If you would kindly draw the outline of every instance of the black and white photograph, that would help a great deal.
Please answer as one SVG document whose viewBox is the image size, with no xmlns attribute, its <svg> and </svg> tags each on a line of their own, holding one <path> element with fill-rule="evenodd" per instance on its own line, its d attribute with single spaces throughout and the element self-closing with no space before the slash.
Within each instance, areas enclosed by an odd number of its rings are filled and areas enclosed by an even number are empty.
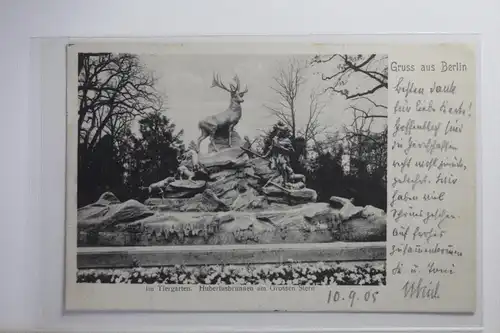
<svg viewBox="0 0 500 333">
<path fill-rule="evenodd" d="M 386 285 L 388 104 L 388 54 L 231 54 L 227 53 L 187 54 L 97 53 L 78 53 L 78 141 L 77 190 L 77 283 L 169 285 L 229 285 L 240 288 L 348 285 L 375 286 Z"/>
</svg>

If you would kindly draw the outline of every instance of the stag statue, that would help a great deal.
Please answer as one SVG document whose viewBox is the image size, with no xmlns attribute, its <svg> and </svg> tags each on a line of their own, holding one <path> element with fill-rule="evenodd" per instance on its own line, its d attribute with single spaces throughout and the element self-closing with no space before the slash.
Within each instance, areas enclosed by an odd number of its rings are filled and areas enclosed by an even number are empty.
<svg viewBox="0 0 500 333">
<path fill-rule="evenodd" d="M 210 143 L 216 152 L 218 151 L 214 139 L 217 131 L 223 128 L 228 130 L 228 139 L 229 147 L 231 147 L 231 133 L 240 120 L 242 115 L 242 110 L 241 103 L 244 102 L 243 97 L 248 91 L 247 86 L 244 91 L 240 91 L 240 81 L 237 75 L 233 78 L 236 85 L 230 84 L 228 88 L 222 83 L 218 75 L 214 75 L 212 85 L 211 87 L 218 87 L 230 93 L 230 104 L 227 110 L 220 113 L 207 117 L 199 122 L 198 126 L 201 131 L 200 137 L 198 138 L 197 147 L 199 152 L 201 142 L 208 137 L 210 138 Z"/>
</svg>

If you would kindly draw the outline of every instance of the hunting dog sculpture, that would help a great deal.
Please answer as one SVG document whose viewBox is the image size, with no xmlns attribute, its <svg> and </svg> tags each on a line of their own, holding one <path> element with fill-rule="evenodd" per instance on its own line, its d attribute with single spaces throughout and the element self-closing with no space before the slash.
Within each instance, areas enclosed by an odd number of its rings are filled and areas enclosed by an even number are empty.
<svg viewBox="0 0 500 333">
<path fill-rule="evenodd" d="M 209 137 L 210 139 L 210 143 L 216 152 L 218 149 L 214 141 L 217 131 L 223 129 L 228 131 L 228 143 L 231 148 L 231 133 L 240 120 L 242 115 L 242 110 L 241 103 L 244 102 L 243 97 L 248 92 L 248 88 L 240 92 L 240 81 L 237 75 L 233 78 L 236 85 L 230 84 L 229 89 L 222 83 L 218 75 L 214 75 L 212 85 L 211 87 L 218 87 L 230 93 L 230 105 L 225 111 L 205 118 L 198 122 L 198 126 L 201 132 L 199 139 L 198 137 L 197 147 L 199 152 L 202 141 Z"/>
</svg>

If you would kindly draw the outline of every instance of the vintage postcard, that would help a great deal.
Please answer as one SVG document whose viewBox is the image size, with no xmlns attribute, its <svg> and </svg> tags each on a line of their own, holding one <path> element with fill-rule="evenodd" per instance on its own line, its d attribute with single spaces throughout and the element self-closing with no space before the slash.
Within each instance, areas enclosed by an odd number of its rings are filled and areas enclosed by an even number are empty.
<svg viewBox="0 0 500 333">
<path fill-rule="evenodd" d="M 156 44 L 136 43 L 71 44 L 67 49 L 68 70 L 67 147 L 67 218 L 65 302 L 67 310 L 268 311 L 387 311 L 410 312 L 475 312 L 476 302 L 476 50 L 475 44 L 407 44 L 383 45 L 240 42 L 236 43 L 197 42 Z"/>
</svg>

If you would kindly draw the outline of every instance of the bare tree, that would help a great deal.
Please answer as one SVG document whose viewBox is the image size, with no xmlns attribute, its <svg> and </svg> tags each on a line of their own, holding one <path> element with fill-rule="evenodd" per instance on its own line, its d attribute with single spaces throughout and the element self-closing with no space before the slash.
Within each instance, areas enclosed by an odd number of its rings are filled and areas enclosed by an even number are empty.
<svg viewBox="0 0 500 333">
<path fill-rule="evenodd" d="M 304 125 L 299 124 L 298 113 L 298 99 L 301 92 L 302 85 L 306 82 L 304 74 L 307 64 L 301 62 L 296 59 L 291 59 L 287 64 L 279 69 L 277 75 L 273 77 L 275 85 L 270 88 L 279 96 L 279 102 L 273 105 L 264 105 L 276 118 L 282 122 L 289 128 L 292 138 L 295 139 L 299 137 L 303 138 L 306 143 L 312 143 L 316 139 L 317 135 L 323 132 L 326 127 L 321 125 L 319 118 L 325 107 L 324 103 L 320 102 L 316 92 L 312 91 L 309 96 L 309 104 L 308 117 Z"/>
<path fill-rule="evenodd" d="M 351 171 L 360 172 L 360 168 L 365 168 L 369 172 L 381 169 L 385 170 L 386 166 L 387 142 L 387 127 L 386 123 L 380 130 L 374 130 L 373 127 L 377 119 L 382 119 L 385 121 L 387 114 L 373 114 L 373 109 L 377 107 L 373 105 L 366 105 L 361 106 L 357 104 L 353 103 L 347 109 L 352 111 L 353 119 L 351 123 L 343 126 L 343 135 L 340 139 L 344 141 L 352 163 L 355 161 L 358 165 L 351 164 Z M 359 166 L 360 162 L 364 166 Z"/>
<path fill-rule="evenodd" d="M 388 75 L 387 56 L 374 54 L 366 55 L 350 55 L 334 54 L 330 56 L 315 56 L 310 63 L 317 66 L 327 65 L 331 69 L 333 64 L 334 72 L 328 75 L 321 73 L 321 79 L 329 84 L 324 91 L 341 95 L 352 103 L 346 108 L 352 112 L 352 123 L 343 127 L 344 136 L 340 139 L 345 141 L 346 147 L 352 160 L 361 161 L 370 169 L 384 168 L 386 164 L 387 139 L 385 134 L 387 130 L 386 125 L 377 131 L 372 128 L 375 123 L 380 118 L 385 124 L 387 116 L 386 98 L 381 99 L 376 97 L 387 93 L 388 83 Z"/>
<path fill-rule="evenodd" d="M 310 101 L 309 106 L 309 110 L 308 119 L 306 124 L 303 129 L 299 130 L 299 135 L 303 137 L 307 143 L 312 141 L 312 143 L 316 144 L 318 135 L 324 132 L 327 126 L 322 125 L 319 118 L 325 108 L 325 104 L 318 100 L 318 94 L 314 91 L 312 91 L 309 97 Z"/>
<path fill-rule="evenodd" d="M 352 110 L 353 114 L 353 120 L 351 124 L 343 126 L 344 132 L 346 132 L 346 138 L 349 140 L 356 137 L 362 137 L 368 140 L 374 140 L 369 136 L 373 133 L 372 126 L 376 118 L 387 118 L 387 115 L 374 115 L 370 114 L 370 109 L 367 111 L 364 110 L 355 105 L 350 105 L 347 109 Z"/>
<path fill-rule="evenodd" d="M 280 98 L 278 105 L 274 106 L 264 105 L 275 116 L 289 127 L 293 138 L 297 137 L 297 119 L 296 115 L 297 109 L 296 110 L 297 99 L 300 87 L 305 81 L 303 74 L 303 66 L 297 59 L 291 59 L 288 66 L 280 68 L 277 75 L 273 77 L 275 85 L 270 88 L 275 91 Z"/>
<path fill-rule="evenodd" d="M 80 143 L 81 148 L 85 150 L 92 150 L 100 139 L 106 134 L 115 137 L 127 129 L 131 121 L 137 116 L 144 115 L 150 111 L 157 111 L 163 109 L 163 99 L 154 88 L 156 79 L 144 69 L 136 55 L 126 54 L 111 54 L 81 54 L 79 61 L 79 82 L 78 86 L 79 98 L 79 118 L 78 122 Z"/>
<path fill-rule="evenodd" d="M 321 74 L 322 80 L 327 81 L 331 84 L 324 90 L 340 94 L 349 100 L 361 98 L 368 99 L 376 106 L 388 108 L 386 105 L 377 104 L 369 98 L 379 90 L 388 88 L 388 81 L 387 55 L 379 56 L 375 54 L 371 54 L 367 56 L 361 55 L 350 55 L 334 54 L 328 57 L 317 55 L 311 60 L 311 64 L 321 64 L 338 62 L 337 71 L 330 75 Z M 368 87 L 357 89 L 348 85 L 352 81 L 369 81 Z"/>
<path fill-rule="evenodd" d="M 325 88 L 324 92 L 338 93 L 353 102 L 349 107 L 354 113 L 354 122 L 362 121 L 356 126 L 361 127 L 371 126 L 372 121 L 366 122 L 370 119 L 381 118 L 387 118 L 387 106 L 385 102 L 375 101 L 374 96 L 380 92 L 386 92 L 388 87 L 388 75 L 387 56 L 374 54 L 366 55 L 350 55 L 334 54 L 330 56 L 324 56 L 316 55 L 310 62 L 312 65 L 333 64 L 336 69 L 330 76 L 320 72 L 323 81 L 328 82 L 328 87 Z M 363 88 L 358 84 L 363 81 Z"/>
</svg>

